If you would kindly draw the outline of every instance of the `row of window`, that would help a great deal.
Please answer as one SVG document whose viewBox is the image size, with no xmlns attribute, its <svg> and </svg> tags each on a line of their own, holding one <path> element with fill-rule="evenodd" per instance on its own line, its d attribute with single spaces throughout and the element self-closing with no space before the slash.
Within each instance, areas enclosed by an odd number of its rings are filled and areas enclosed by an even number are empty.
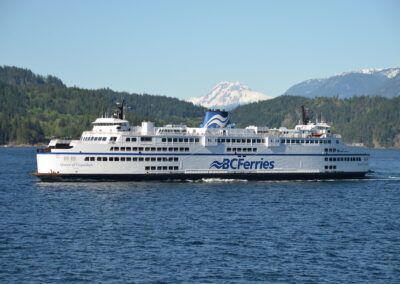
<svg viewBox="0 0 400 284">
<path fill-rule="evenodd" d="M 91 136 L 93 137 L 84 137 L 83 136 L 82 141 L 106 141 L 107 139 L 107 137 L 97 137 Z"/>
<path fill-rule="evenodd" d="M 363 160 L 359 157 L 328 157 L 330 158 L 326 157 L 325 156 L 325 161 L 361 161 Z"/>
<path fill-rule="evenodd" d="M 112 147 L 111 146 L 110 151 L 124 151 L 143 152 L 141 151 L 150 152 L 189 152 L 190 149 L 187 147 L 141 147 Z"/>
<path fill-rule="evenodd" d="M 199 138 L 162 138 L 162 142 L 166 142 L 173 143 L 171 142 L 178 143 L 199 143 Z"/>
<path fill-rule="evenodd" d="M 113 161 L 142 162 L 147 162 L 151 161 L 152 162 L 177 162 L 179 161 L 178 157 L 85 157 L 84 161 Z"/>
<path fill-rule="evenodd" d="M 324 152 L 335 152 L 338 150 L 334 148 L 326 148 L 325 147 Z"/>
<path fill-rule="evenodd" d="M 164 170 L 177 170 L 180 168 L 177 166 L 156 166 L 158 167 L 152 166 L 146 166 L 145 169 L 146 171 L 153 170 L 159 170 L 157 171 Z"/>
<path fill-rule="evenodd" d="M 332 140 L 320 139 L 281 139 L 281 143 L 284 144 L 331 144 L 332 142 Z M 338 142 L 340 141 L 336 140 L 336 144 L 340 143 Z"/>
<path fill-rule="evenodd" d="M 250 143 L 254 144 L 259 143 L 257 144 L 264 143 L 265 143 L 265 139 L 258 139 L 253 138 L 251 139 L 247 139 L 231 138 L 233 139 L 227 138 L 217 138 L 217 143 L 237 143 L 246 144 L 244 143 L 250 144 Z"/>
<path fill-rule="evenodd" d="M 331 165 L 329 166 L 325 165 L 325 169 L 335 169 L 338 167 L 335 165 Z"/>
<path fill-rule="evenodd" d="M 229 152 L 257 152 L 257 148 L 227 148 L 226 151 Z"/>
</svg>

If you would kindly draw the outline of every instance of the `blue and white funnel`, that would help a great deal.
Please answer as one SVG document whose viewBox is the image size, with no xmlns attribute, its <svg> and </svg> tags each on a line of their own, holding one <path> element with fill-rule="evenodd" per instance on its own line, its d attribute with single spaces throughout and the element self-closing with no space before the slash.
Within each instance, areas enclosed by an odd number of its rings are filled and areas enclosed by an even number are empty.
<svg viewBox="0 0 400 284">
<path fill-rule="evenodd" d="M 207 112 L 206 112 L 205 116 L 204 121 L 200 126 L 200 127 L 205 128 L 222 128 L 227 127 L 231 124 L 230 120 L 229 113 L 225 111 L 215 110 L 211 111 L 211 110 Z"/>
</svg>

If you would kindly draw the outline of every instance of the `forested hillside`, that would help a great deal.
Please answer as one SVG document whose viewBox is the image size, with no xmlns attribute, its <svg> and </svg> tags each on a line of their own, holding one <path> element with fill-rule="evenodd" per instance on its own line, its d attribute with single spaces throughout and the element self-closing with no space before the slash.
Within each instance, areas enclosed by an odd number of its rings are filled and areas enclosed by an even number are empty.
<svg viewBox="0 0 400 284">
<path fill-rule="evenodd" d="M 112 113 L 116 102 L 125 99 L 130 110 L 127 114 L 127 119 L 134 125 L 140 124 L 144 120 L 155 121 L 157 125 L 185 123 L 190 126 L 198 126 L 202 121 L 205 109 L 177 99 L 159 96 L 132 94 L 113 91 L 109 89 L 91 90 L 74 87 L 66 87 L 61 80 L 53 76 L 46 77 L 34 74 L 29 70 L 13 67 L 0 67 L 0 144 L 32 144 L 40 142 L 47 142 L 52 137 L 67 137 L 78 138 L 83 130 L 89 129 L 92 121 L 104 112 Z M 320 97 L 312 99 L 295 96 L 281 96 L 274 99 L 242 106 L 234 109 L 231 115 L 232 121 L 241 127 L 249 125 L 265 125 L 271 127 L 292 127 L 298 122 L 300 115 L 300 106 L 304 105 L 313 111 L 311 117 L 325 120 L 332 125 L 334 131 L 343 135 L 347 142 L 362 142 L 371 147 L 400 147 L 400 96 L 391 99 L 380 97 L 356 97 L 344 99 Z"/>
<path fill-rule="evenodd" d="M 19 144 L 30 144 L 47 141 L 50 137 L 79 137 L 82 131 L 89 128 L 92 121 L 104 112 L 112 113 L 116 102 L 125 99 L 130 111 L 127 112 L 127 119 L 133 124 L 139 124 L 144 120 L 154 121 L 158 124 L 171 123 L 184 123 L 196 127 L 202 120 L 204 108 L 173 98 L 162 96 L 131 94 L 113 91 L 109 89 L 91 90 L 76 88 L 67 88 L 60 79 L 52 76 L 43 77 L 35 74 L 28 70 L 14 67 L 0 67 L 0 144 L 14 143 Z"/>
<path fill-rule="evenodd" d="M 232 120 L 236 122 L 238 126 L 255 125 L 265 125 L 271 127 L 278 127 L 282 126 L 291 127 L 298 123 L 300 116 L 300 106 L 305 105 L 308 109 L 312 111 L 311 115 L 312 119 L 321 118 L 332 125 L 334 131 L 340 134 L 345 138 L 346 142 L 361 142 L 370 147 L 400 147 L 400 97 L 396 97 L 391 99 L 380 97 L 356 97 L 345 99 L 319 97 L 312 99 L 295 96 L 281 96 L 274 99 L 247 105 L 236 108 L 232 113 Z"/>
</svg>

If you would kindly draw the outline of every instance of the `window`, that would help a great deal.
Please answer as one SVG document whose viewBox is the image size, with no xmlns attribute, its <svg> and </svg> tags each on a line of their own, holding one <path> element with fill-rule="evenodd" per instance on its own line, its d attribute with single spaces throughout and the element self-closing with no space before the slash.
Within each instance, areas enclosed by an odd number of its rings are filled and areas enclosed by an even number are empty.
<svg viewBox="0 0 400 284">
<path fill-rule="evenodd" d="M 107 137 L 103 137 L 102 140 L 102 141 L 106 141 L 107 139 Z"/>
<path fill-rule="evenodd" d="M 89 161 L 89 157 L 85 157 L 84 161 Z"/>
<path fill-rule="evenodd" d="M 174 157 L 174 161 L 176 161 L 177 163 L 178 159 L 177 157 L 176 157 Z"/>
<path fill-rule="evenodd" d="M 137 160 L 137 157 L 133 157 L 132 160 L 134 162 L 138 161 Z"/>
<path fill-rule="evenodd" d="M 131 160 L 130 156 L 129 158 L 128 156 L 126 159 L 127 162 L 130 162 Z"/>
<path fill-rule="evenodd" d="M 150 159 L 151 158 L 147 157 L 146 156 L 145 161 L 150 161 Z"/>
<path fill-rule="evenodd" d="M 328 167 L 329 166 L 325 165 L 325 169 L 328 169 Z"/>
<path fill-rule="evenodd" d="M 109 161 L 113 161 L 114 159 L 114 157 L 109 157 Z"/>
<path fill-rule="evenodd" d="M 131 139 L 130 138 L 126 138 L 126 142 L 130 142 Z"/>
<path fill-rule="evenodd" d="M 126 147 L 126 151 L 131 151 L 131 147 Z"/>
<path fill-rule="evenodd" d="M 152 142 L 152 137 L 141 137 L 141 142 Z"/>
<path fill-rule="evenodd" d="M 119 157 L 114 157 L 114 161 L 119 161 Z"/>
<path fill-rule="evenodd" d="M 172 138 L 168 138 L 168 142 L 172 142 Z"/>
<path fill-rule="evenodd" d="M 102 160 L 103 161 L 107 161 L 107 157 L 103 157 Z"/>
<path fill-rule="evenodd" d="M 125 147 L 121 147 L 120 151 L 121 149 L 121 151 L 125 151 Z"/>
<path fill-rule="evenodd" d="M 329 158 L 325 157 L 325 161 L 328 161 L 328 159 Z"/>
<path fill-rule="evenodd" d="M 145 159 L 141 157 L 139 158 L 138 159 L 139 162 L 143 162 L 144 160 Z"/>
<path fill-rule="evenodd" d="M 145 168 L 146 171 L 150 170 L 150 168 L 151 167 L 147 166 Z"/>
<path fill-rule="evenodd" d="M 119 147 L 114 147 L 114 151 L 119 151 Z"/>
<path fill-rule="evenodd" d="M 95 157 L 90 157 L 90 161 L 95 161 Z"/>
<path fill-rule="evenodd" d="M 125 157 L 121 157 L 121 161 L 125 161 Z"/>
<path fill-rule="evenodd" d="M 167 142 L 167 139 L 166 138 L 162 138 L 162 142 Z"/>
<path fill-rule="evenodd" d="M 97 160 L 98 161 L 102 161 L 101 157 L 97 157 L 96 161 Z"/>
</svg>

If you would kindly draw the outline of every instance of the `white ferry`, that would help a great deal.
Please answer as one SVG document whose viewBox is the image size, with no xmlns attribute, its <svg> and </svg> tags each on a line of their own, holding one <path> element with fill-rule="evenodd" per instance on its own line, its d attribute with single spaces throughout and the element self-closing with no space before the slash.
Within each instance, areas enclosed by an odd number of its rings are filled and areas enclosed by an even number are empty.
<svg viewBox="0 0 400 284">
<path fill-rule="evenodd" d="M 168 125 L 156 128 L 152 122 L 142 122 L 142 126 L 131 126 L 124 116 L 124 102 L 118 104 L 118 110 L 114 117 L 106 117 L 98 118 L 94 121 L 92 130 L 83 132 L 79 140 L 52 139 L 46 149 L 37 149 L 37 173 L 32 173 L 43 181 L 84 180 L 127 180 L 131 181 L 142 180 L 191 180 L 209 178 L 260 180 L 327 179 L 362 178 L 369 172 L 369 154 L 363 146 L 347 146 L 340 135 L 332 133 L 329 125 L 322 122 L 310 123 L 302 106 L 302 120 L 294 129 L 251 126 L 244 128 L 235 128 L 230 122 L 228 112 L 216 110 L 207 112 L 203 124 L 197 128 L 188 127 L 184 125 Z"/>
</svg>

